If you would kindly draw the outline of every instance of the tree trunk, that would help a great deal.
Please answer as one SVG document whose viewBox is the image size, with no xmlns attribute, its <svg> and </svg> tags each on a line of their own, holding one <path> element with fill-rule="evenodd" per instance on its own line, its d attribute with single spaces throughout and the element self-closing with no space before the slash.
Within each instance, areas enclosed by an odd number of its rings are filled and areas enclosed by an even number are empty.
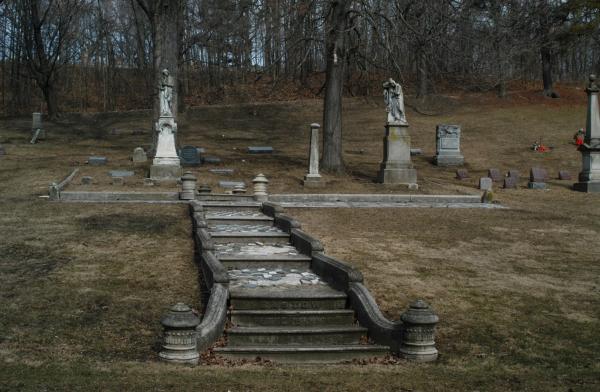
<svg viewBox="0 0 600 392">
<path fill-rule="evenodd" d="M 423 100 L 426 98 L 428 91 L 428 80 L 427 63 L 427 59 L 425 51 L 421 47 L 418 51 L 417 58 L 417 68 L 418 84 L 417 99 Z"/>
<path fill-rule="evenodd" d="M 346 59 L 345 36 L 346 16 L 350 6 L 350 0 L 335 0 L 330 2 L 330 8 L 328 17 L 326 81 L 323 118 L 323 148 L 322 169 L 338 173 L 344 172 L 344 167 L 342 147 L 342 98 L 344 74 Z"/>
<path fill-rule="evenodd" d="M 48 114 L 49 119 L 54 120 L 58 117 L 59 110 L 58 105 L 56 89 L 52 83 L 48 81 L 42 88 L 43 95 L 46 102 Z"/>
<path fill-rule="evenodd" d="M 158 85 L 161 79 L 161 74 L 162 70 L 167 69 L 175 82 L 173 87 L 172 96 L 173 107 L 172 109 L 173 115 L 176 119 L 179 105 L 179 90 L 178 75 L 180 47 L 179 42 L 179 24 L 181 20 L 180 15 L 182 8 L 181 0 L 161 0 L 156 7 L 154 17 L 155 32 L 154 53 L 154 88 L 155 94 L 154 105 L 155 117 L 158 118 L 159 108 Z"/>
<path fill-rule="evenodd" d="M 543 86 L 543 92 L 544 96 L 554 98 L 559 98 L 559 96 L 554 90 L 552 75 L 553 54 L 550 48 L 542 47 L 540 51 L 541 53 L 542 68 Z"/>
</svg>

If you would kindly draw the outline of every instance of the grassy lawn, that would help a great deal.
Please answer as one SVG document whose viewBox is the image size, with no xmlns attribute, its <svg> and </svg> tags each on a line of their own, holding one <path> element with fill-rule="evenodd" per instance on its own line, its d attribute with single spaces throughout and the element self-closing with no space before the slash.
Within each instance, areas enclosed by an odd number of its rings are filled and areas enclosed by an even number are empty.
<svg viewBox="0 0 600 392">
<path fill-rule="evenodd" d="M 29 146 L 28 119 L 20 118 L 0 121 L 0 142 L 8 152 L 0 161 L 0 391 L 179 390 L 228 391 L 508 391 L 595 391 L 600 390 L 600 196 L 569 191 L 570 182 L 555 180 L 558 169 L 567 169 L 576 177 L 580 167 L 580 155 L 571 143 L 572 134 L 585 124 L 585 108 L 580 101 L 533 101 L 517 97 L 505 102 L 473 97 L 449 100 L 442 114 L 426 115 L 408 111 L 413 144 L 426 154 L 414 158 L 422 193 L 475 193 L 477 179 L 491 167 L 518 169 L 525 176 L 531 166 L 545 166 L 552 178 L 544 191 L 521 190 L 496 190 L 496 198 L 509 209 L 289 209 L 308 232 L 323 240 L 327 252 L 359 268 L 384 313 L 395 320 L 416 297 L 428 300 L 441 317 L 437 338 L 440 357 L 436 363 L 418 364 L 397 360 L 329 366 L 230 365 L 170 366 L 156 361 L 161 334 L 159 320 L 168 306 L 181 300 L 199 307 L 198 273 L 194 264 L 190 222 L 184 205 L 56 204 L 38 196 L 46 194 L 48 184 L 65 176 L 74 166 L 82 168 L 71 189 L 78 189 L 81 175 L 92 175 L 96 182 L 90 189 L 113 189 L 106 172 L 112 169 L 134 169 L 137 175 L 118 190 L 150 190 L 142 186 L 144 167 L 135 167 L 128 161 L 134 147 L 149 145 L 150 112 L 88 116 L 70 115 L 49 127 L 49 140 Z M 291 193 L 306 192 L 299 183 L 305 173 L 309 124 L 320 120 L 321 101 L 303 101 L 274 104 L 199 107 L 181 116 L 180 143 L 206 147 L 209 154 L 224 158 L 223 166 L 237 169 L 231 179 L 251 180 L 259 171 L 269 176 L 271 192 Z M 407 192 L 402 187 L 385 187 L 374 183 L 381 158 L 384 111 L 378 99 L 352 99 L 345 104 L 346 176 L 324 175 L 329 182 L 326 192 L 372 193 Z M 435 124 L 461 123 L 463 131 L 462 147 L 471 179 L 462 182 L 454 179 L 454 169 L 433 167 L 430 160 L 435 151 Z M 244 149 L 252 145 L 273 145 L 278 153 L 272 156 L 249 156 Z M 555 148 L 548 154 L 533 153 L 528 147 L 539 138 Z M 109 167 L 84 166 L 87 156 L 108 155 Z M 200 181 L 215 186 L 218 178 L 202 167 L 194 170 Z"/>
</svg>

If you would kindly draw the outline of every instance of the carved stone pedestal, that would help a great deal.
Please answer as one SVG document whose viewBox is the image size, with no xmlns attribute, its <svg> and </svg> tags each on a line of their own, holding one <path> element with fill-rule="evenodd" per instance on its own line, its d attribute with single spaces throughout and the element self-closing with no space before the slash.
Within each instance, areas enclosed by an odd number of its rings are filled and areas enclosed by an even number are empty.
<svg viewBox="0 0 600 392">
<path fill-rule="evenodd" d="M 384 138 L 384 157 L 380 167 L 379 176 L 379 182 L 386 184 L 405 184 L 412 187 L 417 183 L 417 172 L 411 161 L 410 148 L 410 136 L 408 132 L 408 124 L 395 123 L 388 123 L 386 126 L 386 134 Z"/>
<path fill-rule="evenodd" d="M 586 89 L 588 96 L 588 105 L 586 126 L 586 130 L 584 138 L 584 144 L 579 147 L 582 157 L 582 170 L 579 175 L 579 182 L 572 187 L 576 190 L 584 192 L 600 192 L 600 112 L 598 96 L 600 92 L 600 88 L 596 83 L 596 79 L 595 75 L 590 75 L 588 87 Z"/>
<path fill-rule="evenodd" d="M 177 181 L 182 175 L 180 160 L 175 147 L 175 137 L 177 130 L 177 125 L 173 117 L 167 116 L 160 117 L 154 128 L 158 134 L 155 157 L 153 160 L 153 164 L 150 169 L 150 179 L 157 181 Z"/>
</svg>

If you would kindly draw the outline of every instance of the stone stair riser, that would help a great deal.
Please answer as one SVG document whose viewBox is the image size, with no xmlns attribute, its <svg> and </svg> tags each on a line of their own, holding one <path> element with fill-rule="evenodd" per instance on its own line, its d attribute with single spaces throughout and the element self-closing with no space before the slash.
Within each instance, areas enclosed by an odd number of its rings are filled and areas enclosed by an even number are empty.
<svg viewBox="0 0 600 392">
<path fill-rule="evenodd" d="M 267 219 L 258 219 L 238 218 L 234 219 L 212 218 L 207 218 L 206 220 L 210 228 L 211 225 L 229 224 L 252 225 L 256 225 L 273 226 L 273 220 Z"/>
<path fill-rule="evenodd" d="M 279 345 L 295 345 L 310 346 L 331 345 L 358 344 L 363 336 L 365 332 L 357 331 L 350 331 L 310 333 L 237 333 L 230 331 L 228 333 L 228 345 L 233 346 Z"/>
<path fill-rule="evenodd" d="M 259 351 L 255 350 L 239 351 L 226 351 L 222 348 L 218 348 L 214 351 L 219 356 L 230 359 L 247 359 L 251 360 L 257 357 L 274 361 L 278 363 L 297 364 L 317 364 L 340 363 L 350 361 L 354 359 L 368 359 L 378 357 L 383 357 L 389 354 L 389 349 L 385 348 L 371 348 L 360 351 L 349 350 L 323 351 L 300 351 L 274 352 L 266 350 Z"/>
<path fill-rule="evenodd" d="M 221 262 L 226 268 L 231 269 L 257 268 L 276 269 L 280 268 L 293 269 L 308 269 L 310 266 L 310 261 L 292 260 L 221 260 Z"/>
<path fill-rule="evenodd" d="M 256 298 L 237 298 L 231 297 L 231 303 L 232 309 L 239 310 L 269 310 L 280 309 L 284 310 L 311 309 L 318 309 L 322 310 L 331 309 L 344 309 L 346 306 L 346 298 L 298 299 L 291 299 L 287 298 L 283 299 L 275 298 L 270 299 Z"/>
<path fill-rule="evenodd" d="M 266 315 L 264 314 L 238 314 L 232 311 L 231 318 L 233 325 L 250 327 L 257 326 L 330 326 L 354 325 L 354 314 L 350 312 L 322 313 L 303 313 L 287 314 L 283 313 Z"/>
<path fill-rule="evenodd" d="M 259 242 L 263 244 L 269 245 L 280 244 L 289 244 L 289 236 L 285 235 L 279 236 L 262 236 L 260 232 L 255 235 L 240 236 L 228 235 L 223 235 L 219 234 L 211 233 L 211 236 L 215 244 L 238 243 L 252 243 Z"/>
</svg>

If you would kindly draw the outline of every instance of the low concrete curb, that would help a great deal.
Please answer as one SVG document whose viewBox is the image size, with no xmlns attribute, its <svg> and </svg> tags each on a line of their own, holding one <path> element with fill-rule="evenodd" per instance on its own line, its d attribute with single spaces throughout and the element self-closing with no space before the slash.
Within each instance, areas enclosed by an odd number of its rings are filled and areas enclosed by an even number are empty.
<svg viewBox="0 0 600 392">
<path fill-rule="evenodd" d="M 60 201 L 77 202 L 154 202 L 187 203 L 187 201 L 179 201 L 179 192 L 107 192 L 69 191 L 69 192 L 60 192 Z"/>
<path fill-rule="evenodd" d="M 269 196 L 269 201 L 277 203 L 304 203 L 327 202 L 333 203 L 337 202 L 348 203 L 446 203 L 481 203 L 481 195 L 422 195 L 400 194 L 275 194 Z"/>
</svg>

